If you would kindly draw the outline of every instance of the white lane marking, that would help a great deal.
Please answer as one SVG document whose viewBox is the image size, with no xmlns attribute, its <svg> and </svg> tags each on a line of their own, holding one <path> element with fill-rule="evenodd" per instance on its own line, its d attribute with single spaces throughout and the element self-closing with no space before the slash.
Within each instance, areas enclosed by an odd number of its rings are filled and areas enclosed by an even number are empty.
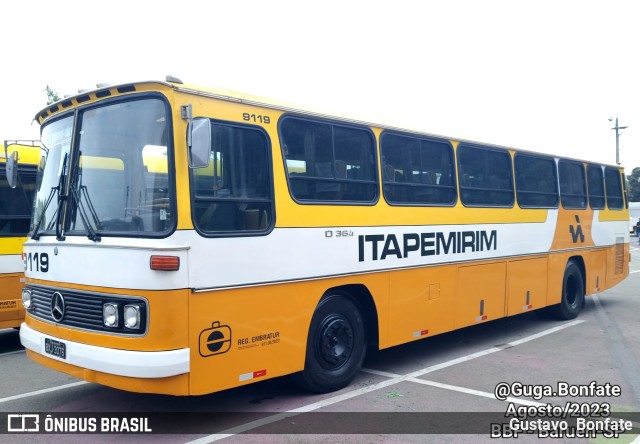
<svg viewBox="0 0 640 444">
<path fill-rule="evenodd" d="M 18 350 L 9 352 L 1 353 L 0 352 L 0 356 L 6 356 L 20 353 L 24 353 L 25 352 L 24 348 L 23 350 Z"/>
<path fill-rule="evenodd" d="M 419 378 L 411 378 L 410 381 L 421 384 L 463 393 L 498 400 L 493 393 L 491 393 L 459 386 L 455 386 L 434 381 L 418 379 Z M 537 407 L 546 405 L 546 404 L 525 399 L 507 397 L 506 400 L 500 402 L 506 402 L 528 406 L 535 406 Z"/>
<path fill-rule="evenodd" d="M 213 442 L 251 430 L 264 425 L 273 423 L 286 418 L 295 416 L 298 414 L 312 411 L 344 401 L 361 395 L 405 381 L 418 382 L 422 384 L 437 385 L 444 389 L 448 385 L 429 381 L 418 380 L 417 377 L 425 374 L 497 352 L 556 332 L 582 323 L 584 320 L 575 320 L 511 342 L 499 347 L 494 347 L 458 358 L 404 375 L 395 375 L 390 373 L 380 372 L 381 375 L 390 377 L 391 379 L 354 390 L 288 411 L 249 422 L 223 431 L 219 433 L 206 436 L 188 442 L 185 444 L 207 444 Z M 461 387 L 449 386 L 455 387 L 456 391 L 468 390 L 470 394 L 472 390 Z M 518 402 L 533 402 L 519 399 Z M 363 371 L 371 373 L 370 369 L 363 369 Z M 485 396 L 490 394 L 483 392 L 478 392 Z"/>
<path fill-rule="evenodd" d="M 509 348 L 528 342 L 576 325 L 585 322 L 584 320 L 574 320 L 523 338 L 518 340 L 512 341 L 499 347 L 494 347 L 449 361 L 422 369 L 406 375 L 406 377 L 418 377 L 445 368 L 465 362 Z"/>
<path fill-rule="evenodd" d="M 382 388 L 397 384 L 406 378 L 401 377 L 380 382 L 372 385 L 348 392 L 320 401 L 281 413 L 273 415 L 228 429 L 216 434 L 209 435 L 189 442 L 186 444 L 204 444 L 213 442 L 251 430 L 261 426 L 273 423 L 286 418 L 293 417 L 299 414 L 309 412 L 347 400 Z"/>
<path fill-rule="evenodd" d="M 486 392 L 469 388 L 442 383 L 434 381 L 420 379 L 418 378 L 407 378 L 406 381 L 412 382 L 444 389 L 493 399 L 497 399 L 493 393 Z M 546 404 L 528 400 L 526 399 L 507 397 L 506 402 L 530 406 L 542 406 Z M 399 378 L 401 375 L 370 369 L 363 369 L 363 372 L 391 378 Z"/>
<path fill-rule="evenodd" d="M 12 396 L 0 399 L 0 403 L 3 403 L 15 400 L 47 393 L 53 392 L 86 384 L 90 383 L 86 381 L 80 381 L 78 382 L 72 383 L 64 385 L 36 391 L 17 395 Z"/>
</svg>

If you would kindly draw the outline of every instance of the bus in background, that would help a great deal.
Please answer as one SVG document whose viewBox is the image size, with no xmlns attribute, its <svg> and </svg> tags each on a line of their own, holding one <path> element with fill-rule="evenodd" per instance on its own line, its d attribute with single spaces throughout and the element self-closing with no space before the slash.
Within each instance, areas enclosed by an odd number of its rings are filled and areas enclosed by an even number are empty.
<svg viewBox="0 0 640 444">
<path fill-rule="evenodd" d="M 126 390 L 181 395 L 200 395 L 292 373 L 301 385 L 317 393 L 345 388 L 360 370 L 367 348 L 382 349 L 532 310 L 548 310 L 561 320 L 577 317 L 588 294 L 599 293 L 620 283 L 629 274 L 629 234 L 623 170 L 619 167 L 450 138 L 328 115 L 238 93 L 204 88 L 168 79 L 102 87 L 52 104 L 35 115 L 41 125 L 42 163 L 38 173 L 35 212 L 24 251 L 26 286 L 21 297 L 28 313 L 19 334 L 30 358 L 43 365 L 86 380 Z"/>
<path fill-rule="evenodd" d="M 29 228 L 33 205 L 36 173 L 40 152 L 37 140 L 4 140 L 4 148 L 0 154 L 0 328 L 18 328 L 24 319 L 25 312 L 21 299 L 21 291 L 24 284 L 24 265 L 21 257 L 22 253 L 22 245 L 26 238 Z M 7 169 L 7 160 L 12 157 L 19 159 L 19 167 L 13 171 L 10 165 Z"/>
<path fill-rule="evenodd" d="M 640 218 L 640 202 L 629 202 L 630 229 L 630 233 L 636 234 L 636 226 Z"/>
</svg>

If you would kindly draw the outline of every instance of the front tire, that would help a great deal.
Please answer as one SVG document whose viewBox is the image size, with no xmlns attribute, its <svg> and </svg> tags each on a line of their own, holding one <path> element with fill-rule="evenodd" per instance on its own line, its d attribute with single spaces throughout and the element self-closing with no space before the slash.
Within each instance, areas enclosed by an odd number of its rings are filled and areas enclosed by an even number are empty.
<svg viewBox="0 0 640 444">
<path fill-rule="evenodd" d="M 584 282 L 581 269 L 575 262 L 569 261 L 566 267 L 563 282 L 562 296 L 560 304 L 551 307 L 551 312 L 554 317 L 563 320 L 568 320 L 573 319 L 578 316 L 584 305 L 585 299 L 585 293 Z"/>
<path fill-rule="evenodd" d="M 364 322 L 357 305 L 344 295 L 339 293 L 333 293 L 323 297 L 317 307 L 311 321 L 307 342 L 305 364 L 304 370 L 294 376 L 296 383 L 310 391 L 318 393 L 325 393 L 341 389 L 349 384 L 360 369 L 366 352 L 366 344 Z"/>
</svg>

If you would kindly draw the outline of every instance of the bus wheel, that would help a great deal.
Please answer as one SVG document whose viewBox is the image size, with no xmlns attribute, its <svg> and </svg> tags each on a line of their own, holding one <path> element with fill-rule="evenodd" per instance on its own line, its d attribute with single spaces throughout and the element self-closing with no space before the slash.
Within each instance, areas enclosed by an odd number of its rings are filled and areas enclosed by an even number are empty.
<svg viewBox="0 0 640 444">
<path fill-rule="evenodd" d="M 294 376 L 297 383 L 305 389 L 319 393 L 331 392 L 342 388 L 348 385 L 360 369 L 366 352 L 364 324 L 363 319 L 356 305 L 348 298 L 335 292 L 323 298 L 318 305 L 312 317 L 307 343 L 305 365 L 304 370 Z"/>
<path fill-rule="evenodd" d="M 566 267 L 563 282 L 561 303 L 551 307 L 551 312 L 555 317 L 563 320 L 567 320 L 575 318 L 583 308 L 585 300 L 585 293 L 583 277 L 579 266 L 574 261 L 569 261 Z"/>
</svg>

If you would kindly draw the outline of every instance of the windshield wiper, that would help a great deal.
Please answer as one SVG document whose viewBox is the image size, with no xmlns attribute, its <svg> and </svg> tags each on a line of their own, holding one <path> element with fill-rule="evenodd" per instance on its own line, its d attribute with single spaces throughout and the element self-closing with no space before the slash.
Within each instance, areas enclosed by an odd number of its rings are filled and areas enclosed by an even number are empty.
<svg viewBox="0 0 640 444">
<path fill-rule="evenodd" d="M 68 157 L 68 153 L 65 153 L 62 166 L 62 169 L 58 185 L 51 188 L 49 195 L 35 225 L 31 238 L 35 240 L 39 240 L 40 234 L 38 231 L 44 219 L 47 210 L 56 193 L 58 196 L 58 207 L 54 213 L 56 224 L 56 234 L 59 238 L 58 227 L 60 212 L 60 203 L 66 198 L 60 194 L 64 183 L 64 178 L 66 174 L 66 170 Z"/>
<path fill-rule="evenodd" d="M 99 242 L 102 238 L 91 225 L 86 210 L 82 201 L 82 197 L 85 196 L 85 199 L 94 223 L 97 229 L 101 229 L 101 224 L 87 191 L 86 186 L 79 185 L 81 191 L 79 194 L 77 189 L 73 188 L 71 194 L 75 202 L 77 210 L 80 216 L 86 232 L 89 239 L 95 242 Z"/>
<path fill-rule="evenodd" d="M 102 228 L 101 222 L 93 205 L 86 186 L 82 185 L 82 168 L 79 167 L 76 171 L 76 180 L 72 181 L 71 190 L 71 194 L 76 206 L 76 210 L 80 216 L 86 232 L 89 239 L 95 242 L 99 242 L 101 237 L 96 230 L 101 230 Z M 82 199 L 84 196 L 91 217 L 96 228 L 94 229 L 89 220 L 89 218 Z M 78 157 L 82 156 L 81 151 Z"/>
</svg>

